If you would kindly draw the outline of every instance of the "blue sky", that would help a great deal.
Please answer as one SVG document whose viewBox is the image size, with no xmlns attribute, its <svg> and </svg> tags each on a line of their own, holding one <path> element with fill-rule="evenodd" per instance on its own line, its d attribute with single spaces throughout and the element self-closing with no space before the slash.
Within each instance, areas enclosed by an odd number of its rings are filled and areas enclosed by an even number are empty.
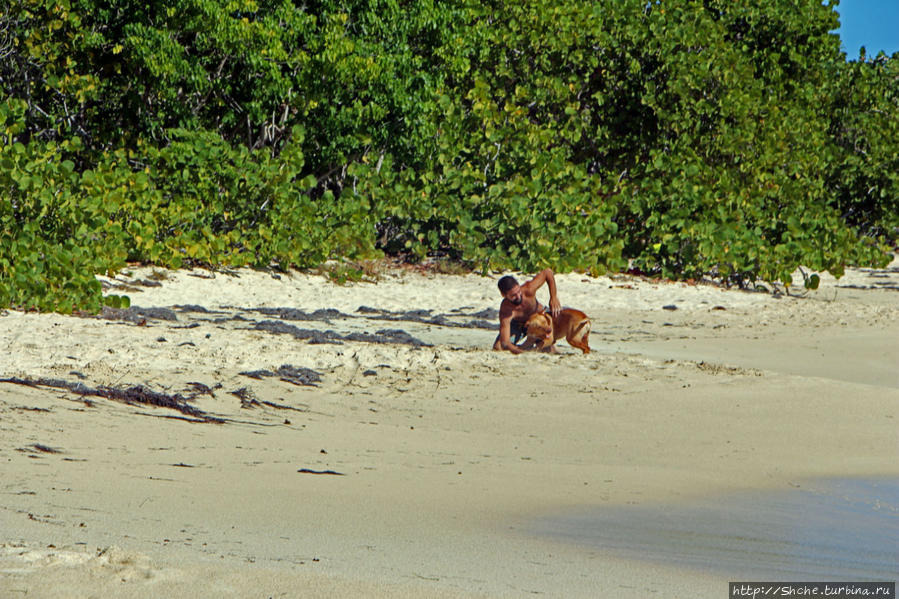
<svg viewBox="0 0 899 599">
<path fill-rule="evenodd" d="M 848 61 L 858 59 L 860 46 L 865 46 L 867 55 L 872 58 L 882 49 L 888 56 L 899 50 L 899 0 L 842 0 L 836 9 L 840 16 L 841 27 L 837 30 L 842 42 L 842 50 L 846 53 Z"/>
</svg>

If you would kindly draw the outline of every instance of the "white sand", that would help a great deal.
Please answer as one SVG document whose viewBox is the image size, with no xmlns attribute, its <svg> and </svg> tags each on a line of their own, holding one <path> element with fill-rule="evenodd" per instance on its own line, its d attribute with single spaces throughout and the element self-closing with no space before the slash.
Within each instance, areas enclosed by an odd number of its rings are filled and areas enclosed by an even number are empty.
<svg viewBox="0 0 899 599">
<path fill-rule="evenodd" d="M 674 502 L 745 488 L 790 488 L 817 477 L 898 476 L 896 405 L 899 393 L 899 261 L 884 271 L 854 270 L 838 281 L 825 277 L 819 290 L 798 298 L 617 277 L 593 279 L 575 274 L 556 277 L 562 303 L 585 310 L 594 321 L 588 357 L 562 344 L 560 356 L 489 352 L 496 331 L 478 327 L 479 312 L 498 308 L 497 277 L 432 275 L 394 271 L 373 282 L 338 286 L 319 276 L 239 271 L 232 275 L 202 271 L 172 271 L 161 286 L 126 292 L 140 308 L 200 305 L 214 313 L 174 311 L 177 321 L 149 318 L 143 323 L 5 311 L 0 318 L 0 376 L 63 379 L 92 387 L 142 385 L 157 391 L 187 394 L 192 382 L 207 385 L 215 395 L 198 395 L 193 404 L 226 424 L 187 422 L 174 410 L 80 396 L 68 391 L 0 383 L 0 597 L 515 597 L 537 594 L 554 597 L 725 596 L 727 580 L 741 580 L 741 573 L 686 568 L 622 558 L 610 550 L 569 545 L 537 535 L 534 521 L 569 508 Z M 263 320 L 342 335 L 402 329 L 429 347 L 349 341 L 318 344 L 252 327 Z M 322 376 L 318 386 L 297 386 L 274 377 L 255 379 L 239 373 L 286 365 L 313 369 Z M 281 307 L 303 310 L 337 309 L 328 322 L 284 320 L 254 310 Z M 391 312 L 428 310 L 445 324 L 377 319 L 360 306 Z M 115 283 L 146 280 L 154 269 L 134 268 Z M 342 476 L 297 472 L 302 469 L 340 472 Z M 245 404 L 230 392 L 246 387 Z"/>
</svg>

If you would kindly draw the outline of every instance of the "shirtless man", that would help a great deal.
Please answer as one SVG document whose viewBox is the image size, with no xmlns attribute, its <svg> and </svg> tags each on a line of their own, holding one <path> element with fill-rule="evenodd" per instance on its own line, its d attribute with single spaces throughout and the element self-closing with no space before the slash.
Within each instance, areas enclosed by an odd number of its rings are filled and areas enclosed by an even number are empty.
<svg viewBox="0 0 899 599">
<path fill-rule="evenodd" d="M 516 343 L 526 335 L 525 324 L 528 318 L 533 314 L 544 309 L 536 299 L 536 292 L 544 283 L 548 283 L 550 296 L 549 309 L 553 316 L 557 316 L 561 309 L 561 305 L 557 297 L 556 287 L 552 270 L 547 268 L 539 273 L 531 280 L 522 285 L 518 284 L 514 277 L 506 276 L 500 279 L 498 283 L 500 292 L 504 299 L 501 303 L 499 315 L 500 323 L 500 332 L 494 343 L 493 350 L 507 350 L 517 355 L 528 348 L 527 344 L 520 346 Z"/>
</svg>

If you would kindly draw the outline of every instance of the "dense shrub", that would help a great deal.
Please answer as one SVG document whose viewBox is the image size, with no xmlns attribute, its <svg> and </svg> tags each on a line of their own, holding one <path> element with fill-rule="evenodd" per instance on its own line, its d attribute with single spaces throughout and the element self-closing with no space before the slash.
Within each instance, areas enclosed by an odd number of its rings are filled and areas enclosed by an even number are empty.
<svg viewBox="0 0 899 599">
<path fill-rule="evenodd" d="M 421 258 L 436 252 L 480 269 L 502 267 L 606 272 L 632 267 L 675 279 L 711 275 L 741 285 L 760 279 L 788 282 L 798 265 L 839 275 L 847 264 L 883 264 L 899 227 L 899 56 L 847 61 L 838 49 L 836 1 L 765 2 L 744 5 L 723 0 L 457 2 L 378 0 L 325 0 L 300 4 L 285 0 L 174 0 L 165 4 L 118 0 L 12 0 L 0 15 L 0 304 L 45 310 L 98 309 L 102 297 L 94 274 L 117 271 L 129 260 L 177 267 L 185 263 L 301 267 L 335 258 L 399 252 Z"/>
</svg>

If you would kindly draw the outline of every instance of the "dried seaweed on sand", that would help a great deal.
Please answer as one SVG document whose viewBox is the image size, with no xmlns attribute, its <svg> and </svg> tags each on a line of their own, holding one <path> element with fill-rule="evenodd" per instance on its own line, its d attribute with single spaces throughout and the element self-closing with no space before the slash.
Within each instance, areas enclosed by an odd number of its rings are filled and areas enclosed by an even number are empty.
<svg viewBox="0 0 899 599">
<path fill-rule="evenodd" d="M 196 419 L 195 421 L 221 423 L 226 421 L 220 418 L 214 417 L 188 403 L 191 398 L 176 394 L 172 395 L 154 391 L 142 385 L 134 385 L 123 388 L 106 386 L 90 387 L 79 382 L 72 382 L 60 379 L 52 379 L 46 378 L 32 379 L 11 377 L 0 379 L 0 383 L 7 383 L 35 387 L 47 387 L 66 390 L 81 396 L 95 396 L 125 403 L 130 405 L 137 404 L 149 405 L 172 409 Z"/>
</svg>

